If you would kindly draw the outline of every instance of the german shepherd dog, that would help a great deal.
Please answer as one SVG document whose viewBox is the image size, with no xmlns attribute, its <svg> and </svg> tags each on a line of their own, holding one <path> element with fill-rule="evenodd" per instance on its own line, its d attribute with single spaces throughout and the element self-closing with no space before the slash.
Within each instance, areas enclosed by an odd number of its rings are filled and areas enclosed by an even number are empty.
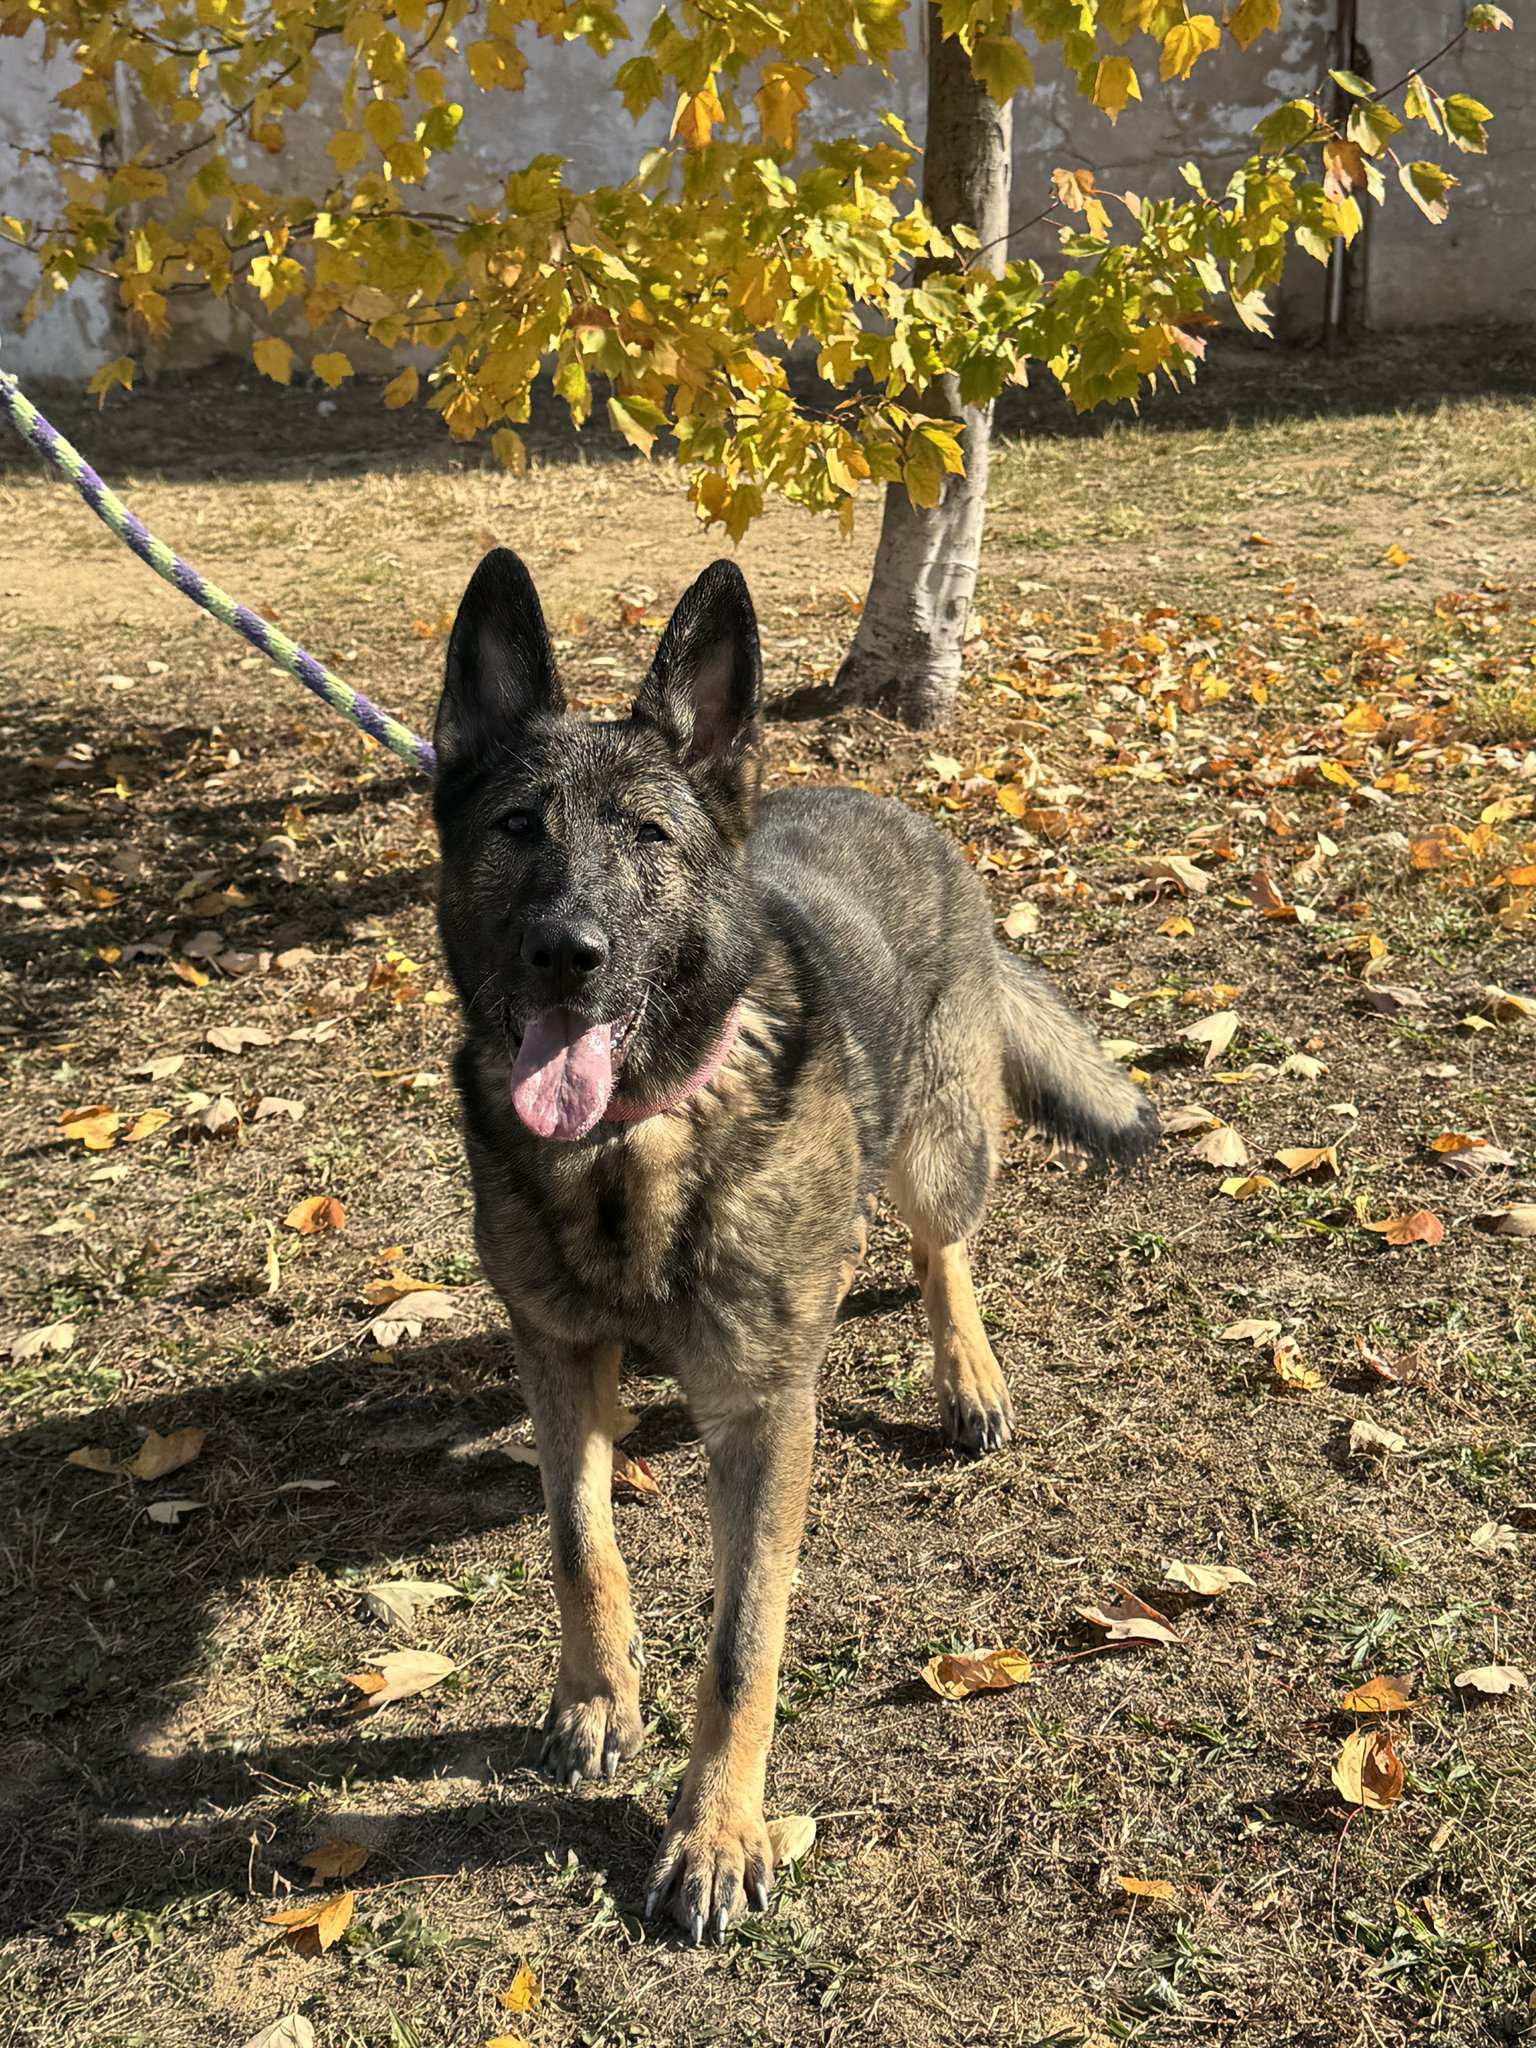
<svg viewBox="0 0 1536 2048">
<path fill-rule="evenodd" d="M 651 1874 L 646 1917 L 668 1912 L 692 1943 L 766 1903 L 774 1869 L 762 1806 L 788 1594 L 803 1527 L 815 1429 L 817 1375 L 841 1301 L 863 1253 L 868 1208 L 882 1184 L 907 1227 L 929 1326 L 941 1426 L 952 1446 L 975 1455 L 1009 1442 L 1014 1410 L 978 1313 L 966 1245 L 982 1219 L 1010 1110 L 1064 1143 L 1118 1163 L 1135 1159 L 1156 1134 L 1152 1106 L 1045 981 L 998 946 L 985 892 L 946 838 L 895 801 L 824 787 L 758 796 L 759 638 L 747 585 L 731 561 L 716 561 L 682 596 L 626 720 L 602 723 L 569 716 L 533 580 L 515 554 L 498 548 L 480 562 L 456 615 L 436 729 L 441 931 L 466 1033 L 457 1062 L 481 1263 L 505 1304 L 542 1468 L 563 1641 L 541 1758 L 557 1782 L 608 1777 L 642 1745 L 641 1648 L 611 1514 L 612 1439 L 622 1352 L 627 1345 L 676 1373 L 708 1450 L 716 1609 L 690 1759 Z"/>
</svg>

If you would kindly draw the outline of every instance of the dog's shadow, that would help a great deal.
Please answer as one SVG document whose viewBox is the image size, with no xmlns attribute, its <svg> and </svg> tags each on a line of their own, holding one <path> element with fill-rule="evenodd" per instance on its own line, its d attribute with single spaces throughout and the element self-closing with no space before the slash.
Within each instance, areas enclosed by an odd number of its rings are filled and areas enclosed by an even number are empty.
<svg viewBox="0 0 1536 2048">
<path fill-rule="evenodd" d="M 621 1906 L 634 1903 L 655 1845 L 655 1821 L 633 1800 L 605 1791 L 568 1793 L 537 1778 L 538 1730 L 509 1723 L 402 1730 L 398 1721 L 345 1714 L 329 1657 L 284 1633 L 262 1590 L 319 1567 L 341 1592 L 435 1548 L 544 1514 L 538 1471 L 511 1455 L 527 1426 L 503 1338 L 490 1334 L 423 1345 L 411 1353 L 412 1393 L 382 1385 L 376 1363 L 350 1357 L 44 1420 L 0 1439 L 0 1459 L 16 1555 L 28 1560 L 8 1595 L 4 1735 L 0 1737 L 0 1834 L 27 1845 L 0 1880 L 0 1935 L 188 1886 L 248 1893 L 254 1796 L 346 1786 L 361 1840 L 388 1838 L 391 1876 L 502 1861 L 535 1867 L 575 1846 L 584 1866 L 607 1874 Z M 253 1738 L 219 1723 L 217 1665 L 224 1630 L 254 1628 L 253 1671 L 274 1667 L 293 1693 L 316 1685 L 317 1707 Z M 209 1432 L 205 1457 L 154 1487 L 68 1465 L 67 1454 L 89 1443 L 130 1455 L 147 1429 L 195 1424 Z M 695 1436 L 684 1405 L 658 1387 L 627 1447 L 649 1457 Z M 294 1859 L 317 1838 L 309 1815 L 259 1849 L 261 1869 L 296 1875 Z M 179 1493 L 208 1503 L 173 1532 L 147 1519 L 147 1502 Z M 180 1707 L 195 1685 L 215 1734 L 189 1734 Z M 396 1786 L 403 1777 L 427 1786 L 419 1812 L 403 1817 Z"/>
</svg>

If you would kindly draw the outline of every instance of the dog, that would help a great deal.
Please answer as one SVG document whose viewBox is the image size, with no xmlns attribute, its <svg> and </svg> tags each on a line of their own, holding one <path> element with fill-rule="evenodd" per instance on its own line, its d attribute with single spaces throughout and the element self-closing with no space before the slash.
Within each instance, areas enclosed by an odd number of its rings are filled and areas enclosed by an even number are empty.
<svg viewBox="0 0 1536 2048">
<path fill-rule="evenodd" d="M 807 1506 L 819 1368 L 881 1186 L 910 1232 L 944 1434 L 958 1451 L 980 1455 L 1010 1441 L 1014 1408 L 978 1312 L 966 1245 L 983 1217 L 1010 1111 L 1066 1145 L 1129 1164 L 1157 1135 L 1152 1105 L 1045 980 L 999 946 L 984 889 L 945 836 L 894 800 L 834 787 L 759 793 L 759 634 L 745 579 L 728 559 L 707 568 L 677 604 L 627 718 L 597 723 L 569 715 L 535 585 L 516 554 L 496 548 L 478 565 L 455 618 L 436 726 L 441 933 L 465 1028 L 456 1062 L 481 1264 L 506 1307 L 542 1471 L 563 1640 L 541 1762 L 559 1783 L 610 1777 L 642 1744 L 642 1647 L 611 1517 L 612 1443 L 622 1351 L 629 1345 L 677 1375 L 708 1452 L 716 1607 L 689 1762 L 650 1877 L 646 1917 L 670 1916 L 693 1944 L 767 1903 L 774 1870 L 762 1802 L 789 1592 Z"/>
</svg>

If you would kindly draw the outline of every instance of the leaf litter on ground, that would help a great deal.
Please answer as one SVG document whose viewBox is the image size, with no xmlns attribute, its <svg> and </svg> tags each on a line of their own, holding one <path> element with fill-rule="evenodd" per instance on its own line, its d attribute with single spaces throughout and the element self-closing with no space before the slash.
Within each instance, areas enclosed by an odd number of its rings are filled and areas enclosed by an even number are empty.
<svg viewBox="0 0 1536 2048">
<path fill-rule="evenodd" d="M 1034 1674 L 1030 1659 L 1015 1647 L 972 1653 L 934 1655 L 923 1668 L 921 1675 L 926 1685 L 942 1699 L 957 1701 L 979 1693 L 1006 1690 L 1027 1683 Z"/>
<path fill-rule="evenodd" d="M 376 1668 L 347 1674 L 346 1681 L 362 1695 L 353 1709 L 359 1714 L 373 1713 L 394 1702 L 415 1696 L 437 1685 L 459 1667 L 450 1659 L 430 1651 L 403 1650 L 378 1654 L 371 1661 Z"/>
</svg>

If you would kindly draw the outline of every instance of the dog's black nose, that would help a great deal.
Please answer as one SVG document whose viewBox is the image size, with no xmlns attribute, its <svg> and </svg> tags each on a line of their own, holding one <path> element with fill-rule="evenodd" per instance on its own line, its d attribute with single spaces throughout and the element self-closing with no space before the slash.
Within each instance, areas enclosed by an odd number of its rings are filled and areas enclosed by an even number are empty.
<svg viewBox="0 0 1536 2048">
<path fill-rule="evenodd" d="M 520 951 L 523 963 L 541 971 L 553 973 L 570 980 L 582 980 L 607 963 L 610 950 L 608 940 L 600 927 L 588 921 L 555 919 L 532 923 L 525 928 Z"/>
</svg>

